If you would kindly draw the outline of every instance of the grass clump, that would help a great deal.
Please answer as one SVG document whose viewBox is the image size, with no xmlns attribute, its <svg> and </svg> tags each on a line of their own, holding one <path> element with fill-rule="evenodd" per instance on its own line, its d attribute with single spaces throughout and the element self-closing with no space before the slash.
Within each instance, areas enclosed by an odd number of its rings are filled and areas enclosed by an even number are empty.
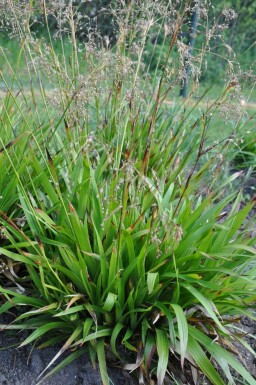
<svg viewBox="0 0 256 385">
<path fill-rule="evenodd" d="M 253 318 L 250 309 L 255 301 L 255 268 L 253 264 L 255 237 L 251 223 L 245 220 L 256 204 L 253 198 L 246 205 L 242 205 L 242 193 L 227 193 L 227 187 L 240 173 L 223 178 L 224 157 L 231 140 L 220 143 L 206 143 L 212 112 L 219 108 L 222 98 L 212 102 L 195 119 L 192 114 L 200 100 L 188 108 L 164 105 L 164 101 L 178 81 L 182 79 L 182 68 L 172 61 L 172 53 L 176 46 L 180 29 L 186 18 L 189 2 L 185 6 L 160 2 L 156 10 L 154 2 L 146 1 L 142 12 L 135 1 L 114 11 L 118 30 L 115 48 L 99 43 L 99 36 L 86 42 L 82 50 L 76 38 L 75 6 L 70 5 L 65 15 L 65 35 L 69 25 L 68 40 L 64 40 L 61 29 L 59 38 L 63 46 L 63 53 L 57 55 L 50 34 L 48 41 L 38 41 L 27 28 L 27 23 L 17 24 L 17 17 L 13 22 L 20 27 L 18 34 L 22 42 L 20 55 L 27 57 L 27 74 L 31 83 L 30 98 L 22 86 L 18 64 L 11 81 L 2 77 L 8 92 L 2 104 L 4 130 L 0 159 L 6 171 L 0 177 L 5 199 L 0 200 L 2 235 L 0 252 L 3 259 L 10 263 L 9 275 L 1 277 L 1 292 L 5 299 L 0 309 L 1 314 L 17 306 L 21 313 L 17 318 L 15 327 L 35 329 L 20 346 L 38 340 L 42 347 L 62 342 L 62 348 L 45 369 L 38 382 L 88 350 L 93 361 L 98 360 L 104 385 L 109 383 L 105 353 L 106 349 L 130 371 L 138 370 L 141 379 L 147 382 L 156 377 L 159 385 L 169 376 L 179 382 L 185 379 L 179 372 L 198 383 L 201 372 L 215 385 L 226 383 L 215 368 L 222 368 L 230 384 L 234 382 L 230 368 L 235 370 L 250 384 L 256 383 L 253 378 L 226 347 L 238 338 L 231 330 L 232 323 L 243 313 Z M 161 59 L 161 75 L 145 72 L 143 56 L 152 25 L 162 28 L 171 18 L 173 27 L 168 36 L 168 50 Z M 70 355 L 52 370 L 52 366 L 65 350 L 70 350 Z M 70 58 L 65 57 L 65 44 L 72 48 Z M 46 16 L 55 12 L 44 4 L 43 11 Z M 14 94 L 18 86 L 21 96 Z M 48 83 L 41 82 L 46 75 Z M 224 87 L 229 91 L 231 82 Z"/>
<path fill-rule="evenodd" d="M 239 151 L 236 152 L 234 159 L 234 166 L 237 168 L 247 168 L 251 167 L 253 169 L 255 168 L 256 150 L 256 142 L 254 132 L 248 132 L 248 134 L 245 139 L 241 139 L 241 141 Z"/>
</svg>

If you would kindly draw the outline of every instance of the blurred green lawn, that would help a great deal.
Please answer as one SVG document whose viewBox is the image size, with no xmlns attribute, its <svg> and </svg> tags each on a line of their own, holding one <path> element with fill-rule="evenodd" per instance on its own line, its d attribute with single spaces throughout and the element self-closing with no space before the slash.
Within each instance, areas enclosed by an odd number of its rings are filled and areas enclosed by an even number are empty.
<svg viewBox="0 0 256 385">
<path fill-rule="evenodd" d="M 31 78 L 28 73 L 23 55 L 19 55 L 19 44 L 14 40 L 10 40 L 6 41 L 0 37 L 0 70 L 3 77 L 0 77 L 0 102 L 6 96 L 6 86 L 3 78 L 12 88 L 14 95 L 23 89 L 23 97 L 21 92 L 17 98 L 17 102 L 22 104 L 22 108 L 29 108 L 30 105 L 37 109 L 38 114 L 44 116 L 45 112 L 45 104 L 40 92 L 38 80 L 35 76 Z M 227 111 L 220 108 L 212 115 L 208 131 L 208 140 L 211 141 L 225 139 L 234 132 L 244 136 L 247 132 L 254 131 L 256 136 L 256 84 L 242 83 L 241 96 L 233 101 Z M 201 83 L 199 90 L 188 102 L 184 102 L 179 96 L 180 88 L 176 86 L 172 93 L 172 95 L 168 97 L 167 102 L 176 105 L 182 105 L 183 108 L 189 109 L 199 101 L 201 96 L 206 92 L 206 95 L 193 111 L 191 116 L 196 119 L 203 112 L 207 110 L 207 104 L 211 103 L 219 97 L 223 91 L 223 86 L 219 84 L 220 79 L 216 79 L 216 84 Z M 46 94 L 50 91 L 52 87 L 46 77 L 40 80 L 43 82 Z M 14 72 L 19 73 L 19 78 L 15 80 Z M 32 86 L 35 97 L 34 102 L 32 97 L 31 88 Z M 67 55 L 70 54 L 67 47 Z M 60 47 L 56 46 L 57 52 Z"/>
</svg>

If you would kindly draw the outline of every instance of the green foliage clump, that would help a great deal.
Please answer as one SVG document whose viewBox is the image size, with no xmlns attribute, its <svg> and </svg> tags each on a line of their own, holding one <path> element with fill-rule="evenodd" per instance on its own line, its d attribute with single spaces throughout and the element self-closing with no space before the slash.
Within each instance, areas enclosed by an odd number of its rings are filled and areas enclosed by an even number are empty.
<svg viewBox="0 0 256 385">
<path fill-rule="evenodd" d="M 250 167 L 255 168 L 256 165 L 255 160 L 256 162 L 256 142 L 255 133 L 253 132 L 248 133 L 243 140 L 242 138 L 239 146 L 239 150 L 235 152 L 234 160 L 233 161 L 236 168 L 244 169 Z"/>
<path fill-rule="evenodd" d="M 219 144 L 206 142 L 212 112 L 221 104 L 221 97 L 207 105 L 196 118 L 193 113 L 200 100 L 190 107 L 184 105 L 171 107 L 163 102 L 182 74 L 182 62 L 171 62 L 174 46 L 184 47 L 178 37 L 187 8 L 167 8 L 165 0 L 157 10 L 157 21 L 161 12 L 160 25 L 154 22 L 155 2 L 146 1 L 143 14 L 136 1 L 123 6 L 118 13 L 120 27 L 115 48 L 97 46 L 94 39 L 82 47 L 76 38 L 71 6 L 66 22 L 70 24 L 70 41 L 61 40 L 63 52 L 56 54 L 51 36 L 47 42 L 35 39 L 32 34 L 23 39 L 19 56 L 27 58 L 27 72 L 31 83 L 30 98 L 24 91 L 19 73 L 19 62 L 10 83 L 3 77 L 7 93 L 1 107 L 4 134 L 1 138 L 0 162 L 4 170 L 0 177 L 2 198 L 0 202 L 1 226 L 1 259 L 8 262 L 9 270 L 0 279 L 3 298 L 0 314 L 16 307 L 21 311 L 14 326 L 34 330 L 20 346 L 37 340 L 42 347 L 62 342 L 62 347 L 42 373 L 39 380 L 65 350 L 70 350 L 70 355 L 47 374 L 44 378 L 82 354 L 88 349 L 93 362 L 98 360 L 104 385 L 109 383 L 105 351 L 109 349 L 114 359 L 122 361 L 125 369 L 131 371 L 138 369 L 146 382 L 156 375 L 158 384 L 162 385 L 168 373 L 175 377 L 180 370 L 192 373 L 196 384 L 201 372 L 214 384 L 235 383 L 230 368 L 235 370 L 250 384 L 256 384 L 254 379 L 227 348 L 239 338 L 232 330 L 234 319 L 244 314 L 254 318 L 250 308 L 255 302 L 255 235 L 248 217 L 255 205 L 255 198 L 242 206 L 242 193 L 228 193 L 226 188 L 239 174 L 232 175 L 221 180 L 223 160 L 229 141 Z M 165 21 L 174 16 L 177 21 L 172 32 L 166 36 L 168 47 L 156 68 L 155 77 L 149 79 L 143 66 L 149 31 L 154 24 L 164 28 Z M 47 89 L 42 81 L 42 69 L 51 87 Z M 216 364 L 225 374 L 225 380 L 217 373 Z M 15 93 L 16 86 L 21 95 Z"/>
</svg>

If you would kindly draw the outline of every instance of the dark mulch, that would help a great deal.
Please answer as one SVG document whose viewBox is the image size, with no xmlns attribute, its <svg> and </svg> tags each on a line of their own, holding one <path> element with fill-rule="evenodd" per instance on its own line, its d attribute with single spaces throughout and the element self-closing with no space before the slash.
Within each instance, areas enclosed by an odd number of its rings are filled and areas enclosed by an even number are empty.
<svg viewBox="0 0 256 385">
<path fill-rule="evenodd" d="M 50 361 L 58 352 L 61 346 L 49 347 L 42 349 L 37 349 L 29 345 L 18 349 L 18 345 L 28 336 L 27 331 L 23 332 L 2 330 L 0 334 L 0 385 L 36 385 L 38 376 L 44 369 Z M 102 385 L 100 374 L 98 368 L 94 369 L 87 354 L 76 360 L 55 374 L 44 381 L 42 385 Z M 113 385 L 134 385 L 139 383 L 126 372 L 120 368 L 112 367 L 108 367 L 108 373 Z M 0 324 L 6 324 L 8 317 L 0 315 Z"/>
<path fill-rule="evenodd" d="M 49 362 L 59 350 L 61 346 L 50 347 L 42 349 L 38 349 L 34 348 L 30 345 L 20 348 L 17 347 L 27 336 L 29 332 L 23 332 L 3 330 L 0 333 L 0 385 L 36 385 L 38 376 L 42 372 Z M 55 374 L 44 381 L 42 385 L 102 385 L 100 374 L 98 368 L 94 369 L 87 354 L 76 360 Z M 111 381 L 110 383 L 114 385 L 138 385 L 138 379 L 136 379 L 120 368 L 109 366 L 108 371 Z M 239 326 L 245 334 L 245 341 L 256 351 L 256 341 L 252 336 L 256 336 L 256 323 L 245 316 L 241 321 Z M 237 343 L 236 348 L 240 355 L 239 359 L 247 368 L 250 373 L 256 378 L 256 359 L 244 347 Z M 1 314 L 0 319 L 0 324 L 6 324 L 11 319 L 7 316 Z M 202 376 L 201 385 L 211 385 Z M 185 385 L 192 385 L 192 381 L 188 381 Z M 168 381 L 169 385 L 173 381 Z"/>
</svg>

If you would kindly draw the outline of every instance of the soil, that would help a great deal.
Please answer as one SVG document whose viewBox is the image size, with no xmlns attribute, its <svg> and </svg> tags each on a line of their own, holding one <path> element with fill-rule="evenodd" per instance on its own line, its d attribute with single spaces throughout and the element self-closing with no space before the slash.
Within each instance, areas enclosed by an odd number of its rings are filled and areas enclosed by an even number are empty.
<svg viewBox="0 0 256 385">
<path fill-rule="evenodd" d="M 255 337 L 256 335 L 256 322 L 251 319 L 247 317 L 243 317 L 241 321 L 241 328 L 245 334 L 244 340 L 249 344 L 252 349 L 256 352 L 256 341 Z M 241 356 L 242 362 L 247 368 L 247 369 L 254 378 L 256 378 L 256 357 L 255 357 L 245 348 L 239 344 L 236 344 L 236 348 L 237 348 Z"/>
<path fill-rule="evenodd" d="M 57 346 L 41 349 L 37 349 L 30 345 L 18 349 L 19 344 L 27 337 L 28 332 L 22 332 L 2 330 L 0 333 L 0 385 L 36 385 L 38 376 L 42 372 L 49 362 L 59 350 L 61 346 Z M 99 369 L 94 369 L 90 361 L 89 355 L 85 355 L 74 361 L 55 374 L 43 381 L 42 385 L 102 385 Z M 108 372 L 111 385 L 138 385 L 138 381 L 121 368 L 108 366 Z M 241 321 L 240 327 L 245 334 L 245 341 L 256 351 L 256 341 L 253 337 L 256 333 L 256 323 L 245 316 Z M 256 358 L 244 348 L 241 344 L 237 343 L 236 348 L 239 353 L 239 360 L 246 366 L 248 371 L 256 378 Z M 0 315 L 0 324 L 4 324 L 8 323 L 8 315 Z M 202 377 L 199 385 L 210 385 L 210 383 Z M 192 381 L 185 382 L 186 385 L 192 385 Z M 167 381 L 168 385 L 173 381 Z"/>
<path fill-rule="evenodd" d="M 16 331 L 0 331 L 0 385 L 36 385 L 38 376 L 42 372 L 49 362 L 55 355 L 60 350 L 60 346 L 51 347 L 42 349 L 38 349 L 34 348 L 30 345 L 20 348 L 17 347 L 27 336 L 26 332 L 20 333 Z M 102 385 L 99 369 L 94 369 L 90 361 L 89 356 L 85 355 L 74 361 L 55 374 L 43 381 L 42 385 Z M 127 373 L 120 368 L 109 367 L 108 370 L 111 385 L 135 385 L 139 383 Z M 0 324 L 6 324 L 6 316 L 0 315 Z"/>
</svg>

